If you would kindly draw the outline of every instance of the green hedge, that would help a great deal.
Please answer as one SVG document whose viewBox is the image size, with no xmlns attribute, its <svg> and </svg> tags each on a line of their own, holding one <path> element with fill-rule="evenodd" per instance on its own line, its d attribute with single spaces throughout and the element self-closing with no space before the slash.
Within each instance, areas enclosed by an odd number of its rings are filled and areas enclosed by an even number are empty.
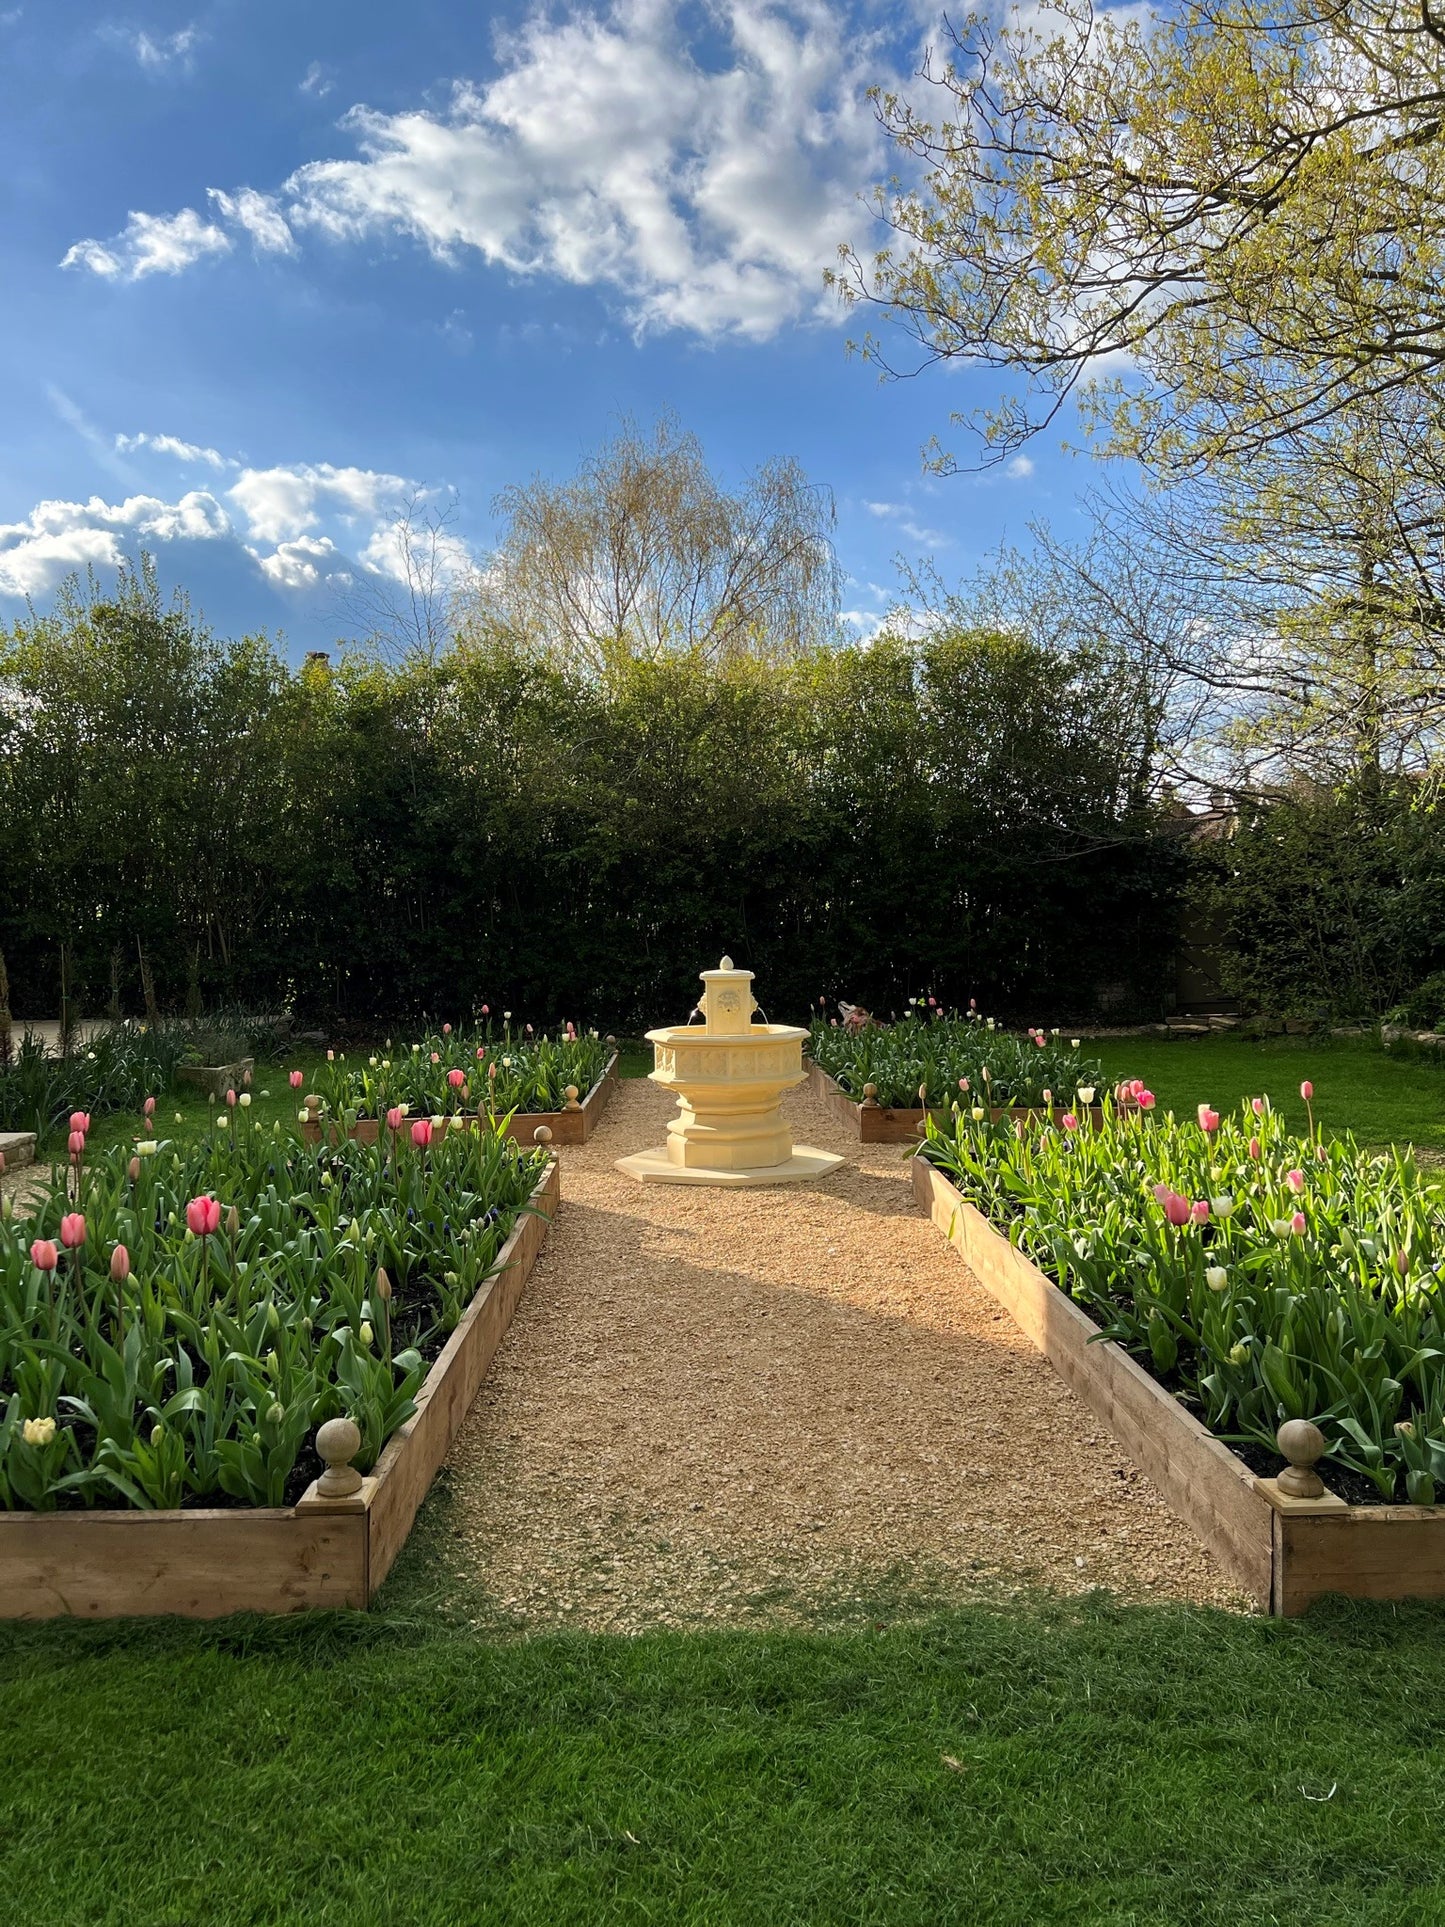
<svg viewBox="0 0 1445 1927">
<path fill-rule="evenodd" d="M 848 996 L 886 1013 L 919 989 L 1041 1021 L 1158 1009 L 1169 970 L 1185 853 L 1150 805 L 1128 699 L 1104 663 L 973 632 L 831 652 L 794 665 L 708 672 L 685 660 L 635 664 L 604 683 L 572 679 L 509 650 L 455 650 L 438 665 L 392 668 L 357 654 L 291 671 L 263 641 L 219 642 L 142 580 L 110 602 L 69 598 L 54 618 L 28 620 L 0 648 L 1 935 L 17 1012 L 54 1011 L 63 943 L 81 1007 L 140 1009 L 139 945 L 151 965 L 162 1006 L 193 999 L 273 1004 L 354 1020 L 416 1012 L 462 1016 L 481 1004 L 623 1028 L 686 1014 L 700 969 L 726 950 L 753 968 L 769 1015 L 797 1017 L 820 994 Z"/>
</svg>

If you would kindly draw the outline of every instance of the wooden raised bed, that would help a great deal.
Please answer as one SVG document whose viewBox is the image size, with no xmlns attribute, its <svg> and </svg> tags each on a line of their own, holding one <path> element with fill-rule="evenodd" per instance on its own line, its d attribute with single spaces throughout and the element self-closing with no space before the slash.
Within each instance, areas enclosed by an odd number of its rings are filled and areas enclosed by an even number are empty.
<svg viewBox="0 0 1445 1927">
<path fill-rule="evenodd" d="M 820 1100 L 865 1143 L 912 1143 L 922 1135 L 926 1117 L 931 1115 L 943 1126 L 951 1121 L 951 1112 L 943 1107 L 933 1110 L 892 1108 L 855 1100 L 834 1078 L 811 1061 L 807 1061 L 808 1092 Z M 1044 1118 L 1044 1110 L 1019 1106 L 991 1109 L 990 1118 L 993 1123 L 1006 1116 L 1017 1119 Z M 1094 1124 L 1102 1122 L 1102 1108 L 1096 1105 L 1083 1114 Z M 1072 1107 L 1055 1105 L 1056 1112 Z"/>
<path fill-rule="evenodd" d="M 1178 1516 L 1193 1528 L 1238 1584 L 1275 1615 L 1295 1616 L 1325 1593 L 1377 1599 L 1445 1597 L 1445 1508 L 1404 1505 L 1354 1506 L 1327 1492 L 1321 1499 L 1300 1500 L 1280 1492 L 1275 1479 L 1258 1477 L 1114 1341 L 1102 1339 L 1093 1320 L 982 1216 L 935 1167 L 919 1156 L 913 1162 L 914 1195 L 978 1279 L 1156 1486 Z"/>
<path fill-rule="evenodd" d="M 342 1500 L 320 1499 L 314 1483 L 293 1507 L 143 1511 L 0 1512 L 0 1618 L 103 1617 L 161 1613 L 206 1619 L 245 1610 L 281 1612 L 310 1608 L 363 1607 L 374 1597 L 406 1539 L 411 1524 L 507 1329 L 560 1201 L 560 1166 L 551 1159 L 497 1259 L 500 1268 L 475 1297 L 425 1377 L 413 1416 L 391 1437 L 357 1494 Z"/>
<path fill-rule="evenodd" d="M 618 1054 L 614 1051 L 597 1081 L 576 1107 L 548 1113 L 515 1113 L 507 1122 L 506 1133 L 530 1149 L 536 1142 L 535 1131 L 544 1127 L 551 1132 L 550 1143 L 573 1145 L 585 1143 L 594 1130 L 613 1093 L 618 1077 Z M 365 1143 L 375 1143 L 383 1128 L 381 1121 L 373 1118 L 361 1118 L 348 1130 L 347 1136 Z M 302 1136 L 309 1142 L 319 1142 L 323 1125 L 319 1118 L 301 1125 Z M 488 1121 L 484 1115 L 464 1114 L 460 1120 L 475 1130 Z M 407 1128 L 422 1113 L 414 1113 L 407 1120 Z M 333 1122 L 329 1127 L 334 1136 L 337 1128 Z"/>
</svg>

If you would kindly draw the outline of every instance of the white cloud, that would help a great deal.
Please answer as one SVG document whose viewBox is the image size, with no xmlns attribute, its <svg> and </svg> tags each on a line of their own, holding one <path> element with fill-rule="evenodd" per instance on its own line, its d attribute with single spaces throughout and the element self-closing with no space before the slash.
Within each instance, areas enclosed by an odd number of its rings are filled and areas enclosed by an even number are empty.
<svg viewBox="0 0 1445 1927">
<path fill-rule="evenodd" d="M 863 506 L 868 513 L 878 518 L 895 521 L 901 533 L 911 541 L 930 548 L 950 545 L 952 538 L 947 534 L 922 525 L 912 518 L 912 511 L 904 504 L 881 501 L 864 500 Z"/>
<path fill-rule="evenodd" d="M 247 552 L 257 563 L 262 572 L 275 586 L 294 592 L 317 588 L 323 576 L 335 573 L 324 566 L 330 563 L 344 564 L 345 558 L 331 538 L 304 536 L 281 544 L 269 556 L 248 545 Z"/>
<path fill-rule="evenodd" d="M 400 476 L 352 467 L 303 464 L 265 469 L 245 468 L 227 494 L 248 522 L 248 533 L 254 541 L 273 544 L 294 540 L 320 525 L 324 513 L 337 514 L 348 527 L 360 522 L 378 526 L 389 522 L 396 510 L 417 491 L 417 485 Z"/>
<path fill-rule="evenodd" d="M 294 237 L 274 198 L 246 187 L 233 196 L 218 189 L 208 189 L 208 196 L 222 217 L 240 226 L 251 236 L 257 251 L 293 254 L 297 251 Z"/>
<path fill-rule="evenodd" d="M 48 501 L 40 503 L 22 523 L 0 524 L 0 594 L 29 597 L 45 593 L 67 572 L 83 566 L 115 567 L 124 559 L 130 543 L 217 539 L 229 533 L 231 524 L 221 503 L 204 491 L 191 491 L 173 505 L 151 496 L 133 496 L 114 506 L 93 495 L 87 502 Z"/>
<path fill-rule="evenodd" d="M 145 70 L 160 72 L 175 66 L 188 67 L 193 50 L 202 37 L 199 27 L 193 23 L 169 35 L 153 35 L 145 30 L 110 25 L 99 30 L 105 38 L 125 46 Z"/>
<path fill-rule="evenodd" d="M 184 463 L 203 463 L 219 470 L 237 465 L 214 448 L 194 444 L 166 434 L 151 434 L 143 431 L 133 435 L 117 434 L 114 439 L 114 447 L 123 454 L 147 448 L 157 453 L 168 455 Z"/>
<path fill-rule="evenodd" d="M 325 98 L 333 89 L 333 83 L 327 70 L 320 61 L 312 61 L 298 87 L 298 91 L 315 95 L 319 98 Z"/>
<path fill-rule="evenodd" d="M 221 229 L 207 222 L 192 209 L 187 208 L 172 216 L 156 216 L 132 210 L 122 233 L 107 244 L 88 238 L 73 245 L 62 259 L 61 267 L 84 267 L 104 277 L 132 283 L 152 273 L 177 273 L 205 256 L 229 251 L 233 243 Z"/>
<path fill-rule="evenodd" d="M 868 224 L 857 198 L 882 165 L 881 136 L 863 89 L 879 75 L 876 45 L 826 0 L 720 0 L 706 15 L 707 48 L 689 46 L 684 27 L 698 18 L 672 0 L 614 0 L 602 12 L 534 13 L 499 43 L 499 74 L 487 84 L 456 82 L 446 106 L 389 113 L 359 105 L 343 119 L 358 154 L 304 164 L 272 195 L 256 195 L 276 240 L 303 229 L 340 243 L 409 238 L 443 261 L 474 254 L 503 269 L 616 290 L 633 324 L 764 339 L 786 323 L 835 312 L 821 278 L 838 245 Z M 80 242 L 66 262 L 120 275 L 130 257 L 121 243 Z M 223 216 L 243 221 L 240 198 L 212 191 Z M 201 222 L 189 208 L 161 223 Z"/>
<path fill-rule="evenodd" d="M 1035 473 L 1035 465 L 1032 459 L 1024 454 L 1018 454 L 1010 459 L 1006 465 L 1005 472 L 1009 477 L 1016 479 L 1027 479 Z"/>
</svg>

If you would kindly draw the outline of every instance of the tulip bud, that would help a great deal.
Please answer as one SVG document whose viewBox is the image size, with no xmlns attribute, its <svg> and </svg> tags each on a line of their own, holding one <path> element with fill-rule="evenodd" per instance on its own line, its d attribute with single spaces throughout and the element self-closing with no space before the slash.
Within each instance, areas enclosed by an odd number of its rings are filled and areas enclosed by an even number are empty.
<svg viewBox="0 0 1445 1927">
<path fill-rule="evenodd" d="M 374 1289 L 377 1297 L 384 1302 L 389 1301 L 392 1296 L 392 1286 L 387 1272 L 384 1267 L 378 1267 L 376 1274 Z"/>
<path fill-rule="evenodd" d="M 127 1167 L 129 1180 L 133 1183 L 137 1182 L 140 1174 L 140 1160 L 138 1156 L 132 1156 Z"/>
<path fill-rule="evenodd" d="M 228 1208 L 225 1221 L 226 1232 L 232 1239 L 238 1234 L 240 1226 L 240 1217 L 238 1209 L 234 1203 Z"/>
<path fill-rule="evenodd" d="M 110 1275 L 113 1281 L 121 1284 L 129 1277 L 131 1268 L 128 1251 L 124 1244 L 118 1244 L 113 1250 L 110 1262 Z"/>
<path fill-rule="evenodd" d="M 1228 1272 L 1223 1266 L 1212 1266 L 1205 1269 L 1205 1282 L 1211 1291 L 1222 1292 L 1227 1289 L 1228 1281 Z"/>
<path fill-rule="evenodd" d="M 265 1416 L 268 1423 L 275 1425 L 281 1424 L 285 1418 L 285 1407 L 278 1401 L 272 1403 L 268 1408 Z"/>
<path fill-rule="evenodd" d="M 369 1321 L 362 1321 L 359 1330 L 360 1343 L 365 1347 L 369 1348 L 373 1342 L 373 1329 Z"/>
</svg>

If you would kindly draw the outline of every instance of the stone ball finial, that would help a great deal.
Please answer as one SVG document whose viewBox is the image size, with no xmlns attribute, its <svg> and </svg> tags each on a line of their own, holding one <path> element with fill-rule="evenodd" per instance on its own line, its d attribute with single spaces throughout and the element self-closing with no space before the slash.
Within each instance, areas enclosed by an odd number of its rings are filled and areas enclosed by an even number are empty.
<svg viewBox="0 0 1445 1927">
<path fill-rule="evenodd" d="M 553 1134 L 550 1127 L 540 1124 L 533 1132 L 533 1142 L 539 1145 L 547 1145 L 551 1143 Z"/>
<path fill-rule="evenodd" d="M 1321 1429 L 1310 1420 L 1290 1419 L 1281 1424 L 1276 1435 L 1277 1447 L 1289 1463 L 1276 1482 L 1280 1491 L 1291 1497 L 1309 1499 L 1323 1496 L 1325 1487 L 1314 1467 L 1325 1451 L 1326 1441 Z"/>
<path fill-rule="evenodd" d="M 317 1430 L 315 1447 L 327 1466 L 317 1483 L 318 1496 L 331 1499 L 348 1497 L 359 1491 L 363 1483 L 362 1476 L 351 1463 L 361 1446 L 362 1436 L 359 1428 L 350 1417 L 337 1417 L 326 1422 Z"/>
<path fill-rule="evenodd" d="M 732 958 L 728 955 L 723 955 L 720 961 L 719 968 L 724 971 L 731 971 L 734 967 Z"/>
<path fill-rule="evenodd" d="M 869 1082 L 863 1086 L 863 1107 L 868 1108 L 877 1108 L 877 1087 L 875 1083 Z"/>
<path fill-rule="evenodd" d="M 578 1087 L 574 1084 L 568 1084 L 565 1088 L 565 1109 L 574 1110 L 580 1109 Z"/>
</svg>

